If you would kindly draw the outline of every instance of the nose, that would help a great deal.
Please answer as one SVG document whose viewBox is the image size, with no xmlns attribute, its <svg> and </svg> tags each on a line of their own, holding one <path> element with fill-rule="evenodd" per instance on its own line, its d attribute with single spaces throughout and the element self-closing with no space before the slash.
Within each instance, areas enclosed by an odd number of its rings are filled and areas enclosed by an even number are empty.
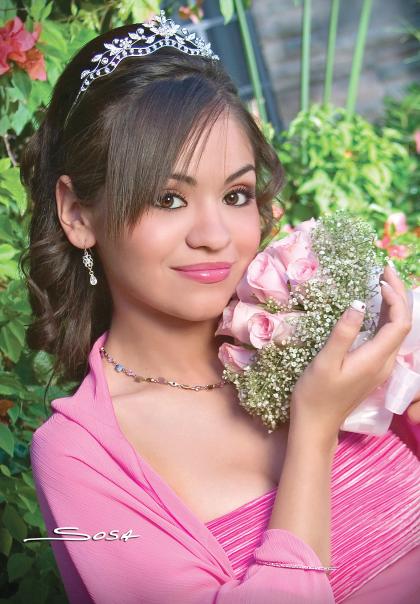
<svg viewBox="0 0 420 604">
<path fill-rule="evenodd" d="M 229 243 L 231 239 L 231 227 L 226 214 L 225 209 L 221 203 L 215 203 L 214 199 L 201 199 L 199 204 L 196 204 L 191 224 L 188 231 L 187 238 L 187 242 L 192 248 L 205 247 L 213 249 L 220 249 L 226 247 Z"/>
</svg>

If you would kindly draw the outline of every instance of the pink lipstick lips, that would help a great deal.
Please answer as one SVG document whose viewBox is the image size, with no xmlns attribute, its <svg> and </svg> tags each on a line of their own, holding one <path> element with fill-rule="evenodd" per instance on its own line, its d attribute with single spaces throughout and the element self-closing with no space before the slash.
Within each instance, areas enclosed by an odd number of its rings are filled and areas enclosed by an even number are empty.
<svg viewBox="0 0 420 604">
<path fill-rule="evenodd" d="M 179 267 L 174 267 L 174 269 L 184 276 L 202 283 L 215 283 L 223 280 L 229 276 L 231 267 L 231 263 L 225 262 L 216 262 L 214 263 L 202 263 L 191 265 L 187 265 Z"/>
</svg>

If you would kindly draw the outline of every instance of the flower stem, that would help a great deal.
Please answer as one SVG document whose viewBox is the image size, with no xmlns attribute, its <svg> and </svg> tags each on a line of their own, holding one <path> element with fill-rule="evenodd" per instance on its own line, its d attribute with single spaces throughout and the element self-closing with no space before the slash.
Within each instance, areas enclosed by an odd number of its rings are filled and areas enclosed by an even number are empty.
<svg viewBox="0 0 420 604">
<path fill-rule="evenodd" d="M 354 113 L 357 94 L 365 46 L 369 21 L 372 5 L 372 0 L 364 0 L 360 18 L 356 44 L 352 65 L 348 93 L 346 109 L 348 117 L 351 117 Z"/>
<path fill-rule="evenodd" d="M 328 41 L 327 54 L 324 89 L 323 103 L 326 104 L 330 102 L 332 86 L 336 39 L 338 19 L 340 4 L 340 0 L 332 0 L 331 6 Z"/>
<path fill-rule="evenodd" d="M 311 0 L 304 0 L 303 9 L 302 38 L 302 51 L 301 74 L 301 109 L 305 111 L 308 109 L 309 100 L 310 62 L 310 37 L 311 33 L 310 29 L 311 21 Z"/>
<path fill-rule="evenodd" d="M 242 0 L 235 0 L 236 13 L 237 13 L 240 30 L 245 49 L 245 54 L 249 70 L 252 85 L 257 104 L 259 116 L 263 121 L 267 122 L 268 120 L 265 105 L 265 101 L 260 80 L 253 47 Z"/>
</svg>

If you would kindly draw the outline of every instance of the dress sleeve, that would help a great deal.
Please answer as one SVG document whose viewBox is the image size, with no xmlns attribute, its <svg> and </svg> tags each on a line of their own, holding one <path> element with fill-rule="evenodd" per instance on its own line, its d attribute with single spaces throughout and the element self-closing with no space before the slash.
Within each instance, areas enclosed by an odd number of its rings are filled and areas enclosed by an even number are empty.
<svg viewBox="0 0 420 604">
<path fill-rule="evenodd" d="M 107 467 L 97 463 L 96 454 L 90 455 L 86 441 L 70 432 L 57 438 L 55 430 L 43 431 L 42 426 L 34 433 L 30 449 L 32 469 L 38 501 L 46 526 L 49 540 L 70 604 L 168 604 L 334 604 L 333 592 L 325 571 L 294 569 L 251 563 L 242 580 L 229 577 L 212 558 L 201 555 L 195 539 L 180 538 L 165 516 L 153 515 L 147 505 L 131 494 L 125 484 L 115 479 L 114 461 L 110 455 Z M 264 532 L 260 546 L 256 548 L 255 555 L 261 560 L 288 562 L 310 566 L 322 566 L 321 561 L 309 545 L 290 532 L 280 529 L 269 529 Z M 104 531 L 109 540 L 91 538 Z M 62 539 L 64 527 L 75 527 L 67 532 L 67 540 Z M 132 537 L 125 540 L 120 537 L 131 529 Z M 57 527 L 61 527 L 61 535 L 53 532 Z"/>
</svg>

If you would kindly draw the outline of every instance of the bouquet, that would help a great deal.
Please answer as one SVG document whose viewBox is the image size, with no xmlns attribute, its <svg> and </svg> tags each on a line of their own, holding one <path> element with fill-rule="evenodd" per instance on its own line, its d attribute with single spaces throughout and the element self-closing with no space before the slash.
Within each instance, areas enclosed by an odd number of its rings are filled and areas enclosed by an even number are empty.
<svg viewBox="0 0 420 604">
<path fill-rule="evenodd" d="M 235 385 L 241 406 L 252 415 L 259 416 L 270 433 L 290 418 L 290 400 L 293 388 L 301 374 L 327 340 L 335 323 L 355 298 L 366 302 L 366 311 L 361 330 L 351 349 L 356 348 L 375 335 L 379 323 L 382 299 L 379 283 L 379 276 L 383 269 L 375 242 L 376 234 L 370 224 L 344 210 L 340 210 L 316 220 L 312 219 L 300 223 L 290 235 L 271 242 L 252 260 L 237 287 L 234 295 L 224 310 L 215 334 L 233 337 L 233 343 L 225 342 L 219 347 L 219 358 L 224 366 L 223 378 Z M 367 434 L 384 434 L 389 428 L 393 413 L 403 414 L 420 386 L 420 287 L 407 292 L 412 307 L 413 327 L 400 348 L 392 374 L 385 383 L 374 390 L 346 419 L 340 429 Z"/>
</svg>

